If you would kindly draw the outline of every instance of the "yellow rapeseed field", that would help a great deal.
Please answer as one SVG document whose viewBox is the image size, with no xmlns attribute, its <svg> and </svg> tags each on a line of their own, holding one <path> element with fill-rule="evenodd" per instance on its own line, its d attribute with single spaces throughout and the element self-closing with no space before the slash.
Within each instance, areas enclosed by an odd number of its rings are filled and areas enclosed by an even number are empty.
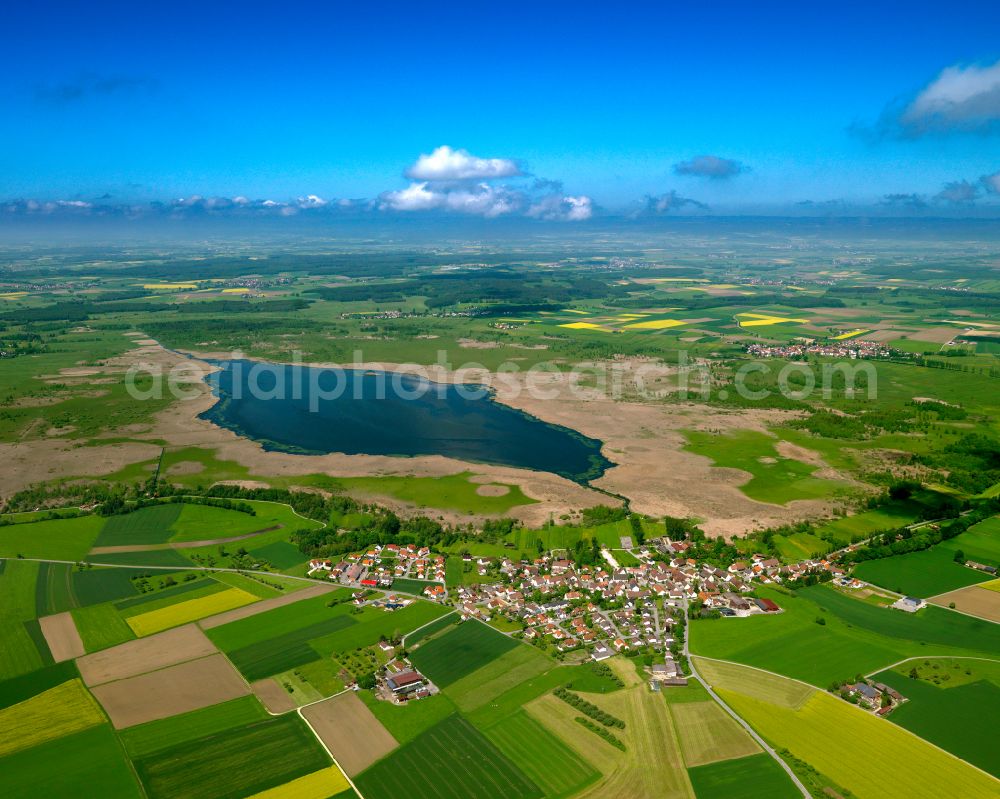
<svg viewBox="0 0 1000 799">
<path fill-rule="evenodd" d="M 158 284 L 143 284 L 142 288 L 149 290 L 171 290 L 196 289 L 199 287 L 196 283 L 160 283 Z"/>
<path fill-rule="evenodd" d="M 686 321 L 671 319 L 663 319 L 659 320 L 649 320 L 625 325 L 626 328 L 639 330 L 644 329 L 665 329 L 685 325 Z"/>
<path fill-rule="evenodd" d="M 810 320 L 804 319 L 792 318 L 752 313 L 741 313 L 737 315 L 741 327 L 766 326 L 778 324 L 791 323 L 804 324 Z"/>
<path fill-rule="evenodd" d="M 145 636 L 255 602 L 259 598 L 239 588 L 232 588 L 227 590 L 206 596 L 181 602 L 131 617 L 126 620 L 137 636 Z"/>
<path fill-rule="evenodd" d="M 584 322 L 579 322 L 567 323 L 559 325 L 561 327 L 571 329 L 577 329 L 598 330 L 602 329 L 600 325 L 588 322 Z"/>
<path fill-rule="evenodd" d="M 46 691 L 36 696 L 0 711 L 0 757 L 104 723 L 105 716 L 93 696 L 86 689 L 80 679 L 74 679 Z"/>
<path fill-rule="evenodd" d="M 717 687 L 718 693 L 735 711 L 776 747 L 783 747 L 859 797 L 881 797 L 885 799 L 939 799 L 946 796 L 976 799 L 998 796 L 998 783 L 987 775 L 897 726 L 829 694 L 816 690 L 799 710 L 779 706 Z"/>
<path fill-rule="evenodd" d="M 833 337 L 834 340 L 845 340 L 851 338 L 870 332 L 868 329 L 857 329 L 855 330 L 846 332 L 839 335 Z"/>
<path fill-rule="evenodd" d="M 226 288 L 222 289 L 222 294 L 245 294 L 250 293 L 251 290 L 248 288 Z"/>
<path fill-rule="evenodd" d="M 275 787 L 253 795 L 248 799 L 326 799 L 348 789 L 350 786 L 345 776 L 335 765 L 329 768 L 306 775 L 283 785 Z"/>
</svg>

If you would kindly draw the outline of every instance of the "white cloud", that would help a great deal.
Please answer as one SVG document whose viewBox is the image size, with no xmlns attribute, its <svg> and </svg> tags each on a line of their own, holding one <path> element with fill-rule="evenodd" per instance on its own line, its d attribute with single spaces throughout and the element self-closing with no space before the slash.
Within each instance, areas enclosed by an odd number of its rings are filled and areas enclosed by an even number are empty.
<svg viewBox="0 0 1000 799">
<path fill-rule="evenodd" d="M 303 198 L 301 197 L 297 199 L 297 204 L 299 208 L 321 208 L 327 205 L 327 201 L 314 194 L 310 194 Z"/>
<path fill-rule="evenodd" d="M 979 179 L 989 193 L 1000 194 L 1000 171 L 999 171 L 991 175 L 984 175 Z"/>
<path fill-rule="evenodd" d="M 593 203 L 590 197 L 582 195 L 578 196 L 565 196 L 557 194 L 552 194 L 543 197 L 532 204 L 526 211 L 526 216 L 548 220 L 573 221 L 583 221 L 589 219 L 593 214 Z"/>
<path fill-rule="evenodd" d="M 990 128 L 1000 121 L 1000 61 L 992 65 L 983 67 L 975 65 L 964 67 L 957 65 L 944 69 L 936 79 L 923 89 L 901 114 L 900 122 L 904 128 L 915 134 L 956 129 L 961 130 L 980 130 Z"/>
<path fill-rule="evenodd" d="M 413 211 L 441 210 L 492 217 L 496 217 L 518 210 L 522 204 L 521 195 L 504 187 L 494 187 L 486 183 L 481 183 L 471 187 L 433 187 L 429 182 L 414 182 L 402 190 L 387 192 L 381 195 L 379 207 L 384 210 Z"/>
<path fill-rule="evenodd" d="M 431 153 L 420 155 L 416 162 L 406 170 L 405 176 L 415 181 L 444 181 L 489 180 L 519 176 L 523 173 L 515 160 L 500 158 L 479 158 L 462 149 L 454 150 L 448 146 L 440 146 Z"/>
</svg>

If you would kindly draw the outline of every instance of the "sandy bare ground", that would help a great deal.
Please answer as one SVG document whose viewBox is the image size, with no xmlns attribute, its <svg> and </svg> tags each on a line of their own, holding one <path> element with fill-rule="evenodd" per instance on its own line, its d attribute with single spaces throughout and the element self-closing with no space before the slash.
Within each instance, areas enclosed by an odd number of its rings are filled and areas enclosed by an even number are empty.
<svg viewBox="0 0 1000 799">
<path fill-rule="evenodd" d="M 215 654 L 210 656 L 94 687 L 92 692 L 104 708 L 116 730 L 198 709 L 250 694 L 248 686 L 223 654 Z"/>
<path fill-rule="evenodd" d="M 202 658 L 216 653 L 217 649 L 197 626 L 190 624 L 144 638 L 128 642 L 78 659 L 77 664 L 87 687 L 124 679 L 198 658 Z"/>
<path fill-rule="evenodd" d="M 345 772 L 352 777 L 397 747 L 398 743 L 354 693 L 348 692 L 305 708 L 301 712 Z"/>
<path fill-rule="evenodd" d="M 330 592 L 336 589 L 334 585 L 316 584 L 290 594 L 274 597 L 203 619 L 198 623 L 204 630 L 220 626 L 241 619 Z"/>
<path fill-rule="evenodd" d="M 70 612 L 65 612 L 40 618 L 38 623 L 56 663 L 83 656 L 86 651 Z"/>
<path fill-rule="evenodd" d="M 493 497 L 506 496 L 510 491 L 509 486 L 499 485 L 486 484 L 477 486 L 476 493 L 481 496 Z"/>
<path fill-rule="evenodd" d="M 765 432 L 768 425 L 781 423 L 793 417 L 788 412 L 769 410 L 728 410 L 692 403 L 677 404 L 620 402 L 596 392 L 586 398 L 568 390 L 566 375 L 550 374 L 537 377 L 557 394 L 554 399 L 536 399 L 523 392 L 516 396 L 498 391 L 497 399 L 549 422 L 564 425 L 604 442 L 603 453 L 617 464 L 593 484 L 630 498 L 633 510 L 656 516 L 669 515 L 702 519 L 701 526 L 709 535 L 731 537 L 759 527 L 775 526 L 830 513 L 831 504 L 823 501 L 797 501 L 781 507 L 748 499 L 737 487 L 750 477 L 740 470 L 715 468 L 711 459 L 682 450 L 685 443 L 681 430 L 689 429 L 723 433 L 746 429 Z M 826 466 L 818 456 L 807 461 L 818 466 Z"/>
<path fill-rule="evenodd" d="M 269 712 L 273 714 L 281 714 L 295 709 L 297 705 L 292 696 L 272 677 L 252 682 L 251 687 L 253 692 L 261 701 Z"/>
<path fill-rule="evenodd" d="M 995 591 L 975 586 L 970 586 L 937 596 L 930 600 L 931 603 L 943 607 L 948 607 L 950 603 L 954 603 L 956 610 L 994 622 L 1000 623 L 1000 592 Z"/>
<path fill-rule="evenodd" d="M 916 341 L 923 342 L 944 344 L 950 341 L 961 333 L 953 327 L 929 327 L 909 335 L 909 339 Z"/>
</svg>

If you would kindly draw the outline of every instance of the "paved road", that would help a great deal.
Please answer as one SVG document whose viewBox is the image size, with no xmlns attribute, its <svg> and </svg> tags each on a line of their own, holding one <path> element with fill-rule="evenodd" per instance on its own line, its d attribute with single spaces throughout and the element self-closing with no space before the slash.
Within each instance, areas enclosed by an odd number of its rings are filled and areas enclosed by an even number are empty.
<svg viewBox="0 0 1000 799">
<path fill-rule="evenodd" d="M 804 799 L 811 799 L 811 795 L 807 789 L 784 760 L 778 755 L 776 751 L 759 736 L 750 725 L 746 722 L 731 708 L 726 703 L 700 675 L 690 657 L 688 646 L 690 627 L 688 623 L 688 605 L 686 601 L 684 606 L 685 620 L 685 629 L 683 654 L 689 665 L 693 677 L 703 685 L 709 694 L 724 710 L 729 715 L 748 732 L 751 736 L 782 768 L 801 792 Z"/>
</svg>

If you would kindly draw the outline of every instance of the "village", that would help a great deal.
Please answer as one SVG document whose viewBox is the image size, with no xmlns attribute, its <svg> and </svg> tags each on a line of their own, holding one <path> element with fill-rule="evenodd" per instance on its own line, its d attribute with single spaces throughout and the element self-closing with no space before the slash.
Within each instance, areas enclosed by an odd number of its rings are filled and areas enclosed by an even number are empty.
<svg viewBox="0 0 1000 799">
<path fill-rule="evenodd" d="M 565 551 L 543 552 L 533 559 L 433 553 L 428 547 L 395 544 L 377 545 L 339 560 L 313 559 L 308 574 L 360 589 L 355 601 L 366 601 L 366 591 L 395 589 L 383 601 L 387 611 L 404 606 L 404 594 L 419 595 L 436 602 L 453 604 L 462 619 L 474 618 L 571 662 L 602 661 L 616 654 L 658 653 L 658 660 L 647 668 L 651 687 L 686 684 L 683 654 L 684 629 L 688 615 L 710 618 L 738 618 L 783 612 L 773 600 L 751 595 L 755 586 L 793 582 L 805 576 L 827 573 L 829 579 L 846 579 L 845 571 L 833 561 L 822 559 L 787 565 L 760 553 L 721 568 L 687 557 L 692 543 L 656 537 L 636 547 L 628 536 L 619 541 L 636 565 L 620 565 L 610 550 L 602 549 L 602 564 L 581 566 L 566 557 Z M 388 669 L 379 695 L 400 702 L 427 695 L 435 689 L 406 663 L 397 663 L 397 670 Z M 447 558 L 458 558 L 481 581 L 446 586 Z"/>
</svg>

